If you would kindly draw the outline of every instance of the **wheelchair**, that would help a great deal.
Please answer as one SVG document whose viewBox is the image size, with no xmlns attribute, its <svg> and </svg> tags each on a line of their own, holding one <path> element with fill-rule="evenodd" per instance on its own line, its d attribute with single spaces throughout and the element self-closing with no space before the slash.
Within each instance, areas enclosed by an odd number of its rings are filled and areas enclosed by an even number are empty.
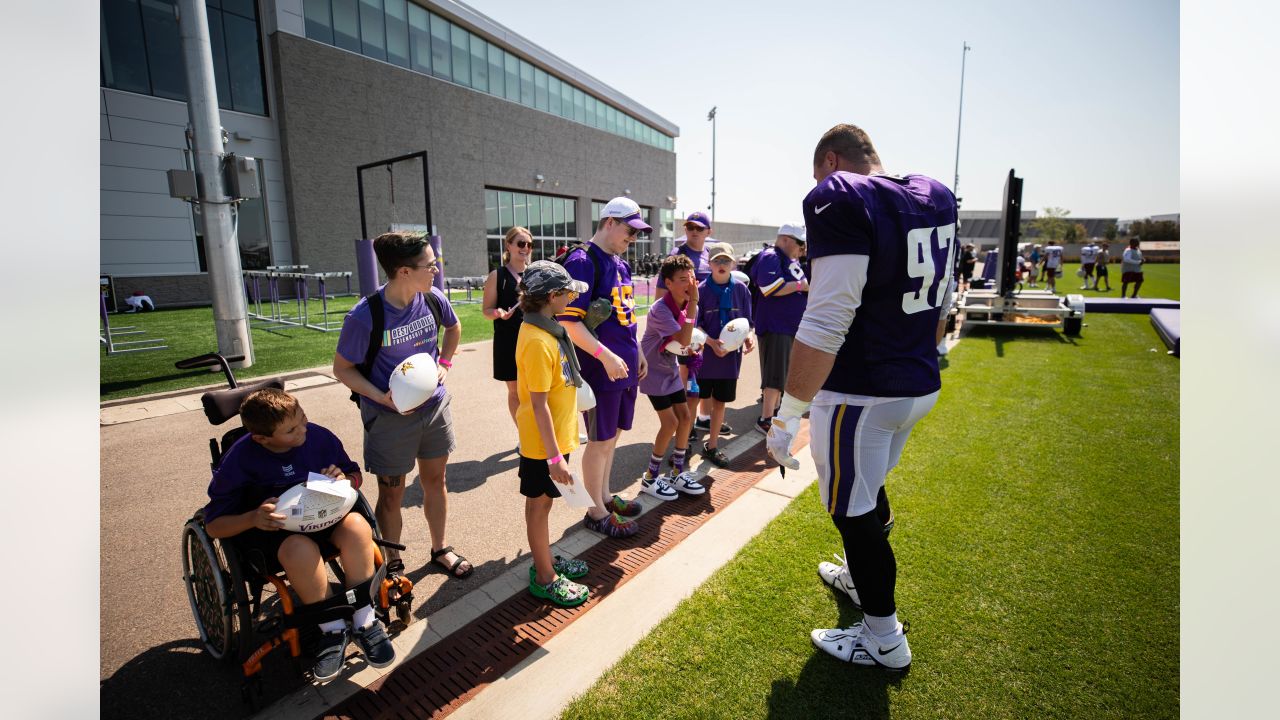
<svg viewBox="0 0 1280 720">
<path fill-rule="evenodd" d="M 304 646 L 318 638 L 318 623 L 341 618 L 349 621 L 354 611 L 350 595 L 344 596 L 345 579 L 336 555 L 324 557 L 340 586 L 328 600 L 304 607 L 289 587 L 278 560 L 255 550 L 243 553 L 232 538 L 214 539 L 205 530 L 202 507 L 185 523 L 181 541 L 182 570 L 189 603 L 201 641 L 210 656 L 227 663 L 239 663 L 244 676 L 243 699 L 253 704 L 252 687 L 260 694 L 262 662 L 276 647 L 286 646 L 297 673 L 310 677 L 300 662 Z M 352 511 L 363 515 L 373 530 L 375 573 L 371 582 L 374 612 L 390 633 L 393 629 L 392 613 L 400 629 L 412 623 L 413 583 L 403 575 L 403 564 L 397 559 L 386 561 L 384 548 L 403 551 L 405 546 L 381 538 L 373 511 L 361 492 Z M 240 387 L 228 364 L 243 357 L 225 358 L 217 354 L 207 354 L 174 363 L 179 370 L 219 366 L 226 377 L 229 388 L 205 392 L 200 399 L 210 425 L 219 426 L 238 415 L 241 402 L 249 395 L 262 388 L 284 389 L 283 380 L 275 378 Z M 248 431 L 239 426 L 210 441 L 211 469 L 216 470 L 224 453 Z M 273 592 L 264 598 L 263 590 L 270 586 Z"/>
</svg>

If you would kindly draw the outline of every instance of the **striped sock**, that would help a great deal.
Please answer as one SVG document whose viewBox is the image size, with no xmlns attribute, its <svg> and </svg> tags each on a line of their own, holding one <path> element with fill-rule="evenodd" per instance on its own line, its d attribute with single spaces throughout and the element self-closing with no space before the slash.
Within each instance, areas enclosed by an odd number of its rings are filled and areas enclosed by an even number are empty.
<svg viewBox="0 0 1280 720">
<path fill-rule="evenodd" d="M 648 472 L 651 477 L 656 478 L 660 472 L 662 460 L 663 459 L 661 455 L 651 453 L 651 455 L 648 466 Z"/>
<path fill-rule="evenodd" d="M 671 459 L 671 465 L 677 474 L 681 473 L 685 471 L 685 459 L 687 448 L 680 448 L 678 447 L 674 449 Z"/>
</svg>

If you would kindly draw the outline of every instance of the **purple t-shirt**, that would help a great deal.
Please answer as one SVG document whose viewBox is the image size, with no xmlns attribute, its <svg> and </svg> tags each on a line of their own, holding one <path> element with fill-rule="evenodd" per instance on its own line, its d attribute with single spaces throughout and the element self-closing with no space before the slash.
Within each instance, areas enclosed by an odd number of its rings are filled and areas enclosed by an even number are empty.
<svg viewBox="0 0 1280 720">
<path fill-rule="evenodd" d="M 388 390 L 390 373 L 403 361 L 414 354 L 426 352 L 439 359 L 438 328 L 423 295 L 415 295 L 411 303 L 402 310 L 386 301 L 385 286 L 378 289 L 383 298 L 384 314 L 384 329 L 382 346 L 376 357 L 369 380 L 384 393 Z M 336 352 L 348 361 L 358 365 L 364 361 L 372 325 L 371 313 L 366 298 L 362 298 L 345 316 Z M 457 325 L 458 319 L 445 294 L 434 286 L 431 290 L 440 302 L 442 322 L 446 328 Z M 440 384 L 431 398 L 419 408 L 420 412 L 437 404 L 446 393 L 445 384 Z M 362 407 L 370 406 L 384 412 L 395 412 L 380 403 L 360 397 Z"/>
<path fill-rule="evenodd" d="M 711 273 L 709 258 L 710 252 L 705 246 L 709 243 L 715 241 L 708 238 L 701 251 L 694 251 L 686 242 L 675 247 L 669 255 L 683 254 L 690 259 L 694 267 L 695 281 L 700 282 L 708 277 Z M 666 289 L 665 282 L 659 273 L 656 288 Z"/>
<path fill-rule="evenodd" d="M 718 302 L 718 295 L 710 286 L 714 284 L 714 279 L 709 277 L 699 285 L 699 304 L 697 324 L 709 337 L 718 339 L 723 328 L 720 319 L 720 310 Z M 697 378 L 714 379 L 735 379 L 739 378 L 742 353 L 741 348 L 722 357 L 718 356 L 712 349 L 708 348 L 703 351 L 703 363 L 697 374 Z M 729 282 L 731 287 L 730 294 L 732 305 L 730 312 L 730 320 L 740 318 L 752 319 L 751 293 L 746 285 L 730 277 Z"/>
<path fill-rule="evenodd" d="M 646 329 L 641 341 L 641 349 L 648 363 L 648 373 L 639 383 L 640 392 L 652 396 L 666 396 L 677 392 L 683 387 L 676 356 L 663 350 L 668 341 L 681 330 L 685 316 L 683 311 L 677 313 L 666 296 L 661 300 L 652 306 L 647 316 Z"/>
<path fill-rule="evenodd" d="M 823 388 L 837 392 L 882 397 L 919 397 L 936 391 L 941 387 L 936 348 L 936 330 L 943 311 L 941 305 L 952 275 L 957 249 L 956 232 L 957 210 L 954 196 L 946 186 L 924 175 L 890 176 L 866 176 L 840 171 L 827 176 L 803 201 L 809 254 L 812 259 L 844 254 L 867 255 L 870 261 L 860 304 Z"/>
<path fill-rule="evenodd" d="M 798 260 L 791 259 L 772 246 L 760 252 L 752 268 L 752 278 L 763 296 L 755 309 L 755 324 L 757 333 L 773 333 L 795 336 L 807 303 L 808 292 L 794 292 L 782 296 L 772 295 L 786 283 L 805 279 L 804 272 Z"/>
<path fill-rule="evenodd" d="M 614 311 L 595 329 L 599 341 L 624 361 L 629 369 L 628 377 L 615 381 L 609 379 L 601 362 L 579 348 L 576 349 L 583 377 L 595 392 L 616 392 L 636 386 L 638 382 L 639 347 L 635 313 L 634 289 L 629 265 L 621 259 L 604 251 L 593 243 L 588 243 L 586 252 L 575 250 L 567 257 L 564 266 L 572 277 L 589 285 L 588 291 L 578 296 L 557 319 L 563 321 L 583 321 L 591 300 L 603 297 L 611 302 Z M 601 266 L 599 287 L 591 287 L 595 280 L 595 265 L 592 259 Z"/>
<path fill-rule="evenodd" d="M 289 488 L 306 480 L 309 472 L 319 472 L 333 464 L 347 474 L 356 472 L 360 467 L 349 458 L 339 439 L 327 428 L 308 422 L 306 438 L 302 446 L 279 453 L 270 451 L 246 434 L 234 443 L 223 457 L 208 487 L 209 502 L 205 508 L 205 523 L 221 516 L 241 514 L 257 507 L 267 498 L 277 497 Z"/>
</svg>

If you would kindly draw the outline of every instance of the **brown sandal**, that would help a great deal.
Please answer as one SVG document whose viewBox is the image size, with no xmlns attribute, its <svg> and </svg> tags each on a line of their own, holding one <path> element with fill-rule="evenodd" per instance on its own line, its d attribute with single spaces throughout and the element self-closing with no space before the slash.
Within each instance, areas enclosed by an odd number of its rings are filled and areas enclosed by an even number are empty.
<svg viewBox="0 0 1280 720">
<path fill-rule="evenodd" d="M 447 546 L 439 550 L 431 552 L 431 558 L 432 562 L 446 569 L 454 578 L 466 578 L 474 571 L 474 567 L 465 557 L 455 553 L 456 557 L 455 561 L 450 565 L 445 565 L 445 563 L 440 561 L 440 558 L 454 551 L 453 546 Z M 464 571 L 460 573 L 456 569 L 464 563 L 467 563 L 469 567 Z"/>
</svg>

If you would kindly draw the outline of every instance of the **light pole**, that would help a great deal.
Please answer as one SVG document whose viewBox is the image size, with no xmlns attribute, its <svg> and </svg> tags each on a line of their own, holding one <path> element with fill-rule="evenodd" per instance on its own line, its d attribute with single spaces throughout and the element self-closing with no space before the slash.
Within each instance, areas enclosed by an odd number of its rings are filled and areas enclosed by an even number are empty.
<svg viewBox="0 0 1280 720">
<path fill-rule="evenodd" d="M 712 159 L 711 194 L 711 199 L 710 208 L 713 221 L 716 217 L 715 202 L 716 191 L 715 190 L 715 167 L 716 125 L 716 112 L 717 108 L 714 105 L 708 114 L 707 119 L 712 122 L 713 128 Z"/>
<path fill-rule="evenodd" d="M 956 195 L 957 203 L 959 202 L 958 189 L 958 168 L 960 148 L 961 123 L 963 108 L 963 93 L 965 69 L 965 57 L 971 48 L 963 41 L 962 60 L 962 69 L 960 87 L 960 95 L 957 125 L 956 157 L 955 162 L 955 173 L 953 185 L 953 195 Z"/>
</svg>

